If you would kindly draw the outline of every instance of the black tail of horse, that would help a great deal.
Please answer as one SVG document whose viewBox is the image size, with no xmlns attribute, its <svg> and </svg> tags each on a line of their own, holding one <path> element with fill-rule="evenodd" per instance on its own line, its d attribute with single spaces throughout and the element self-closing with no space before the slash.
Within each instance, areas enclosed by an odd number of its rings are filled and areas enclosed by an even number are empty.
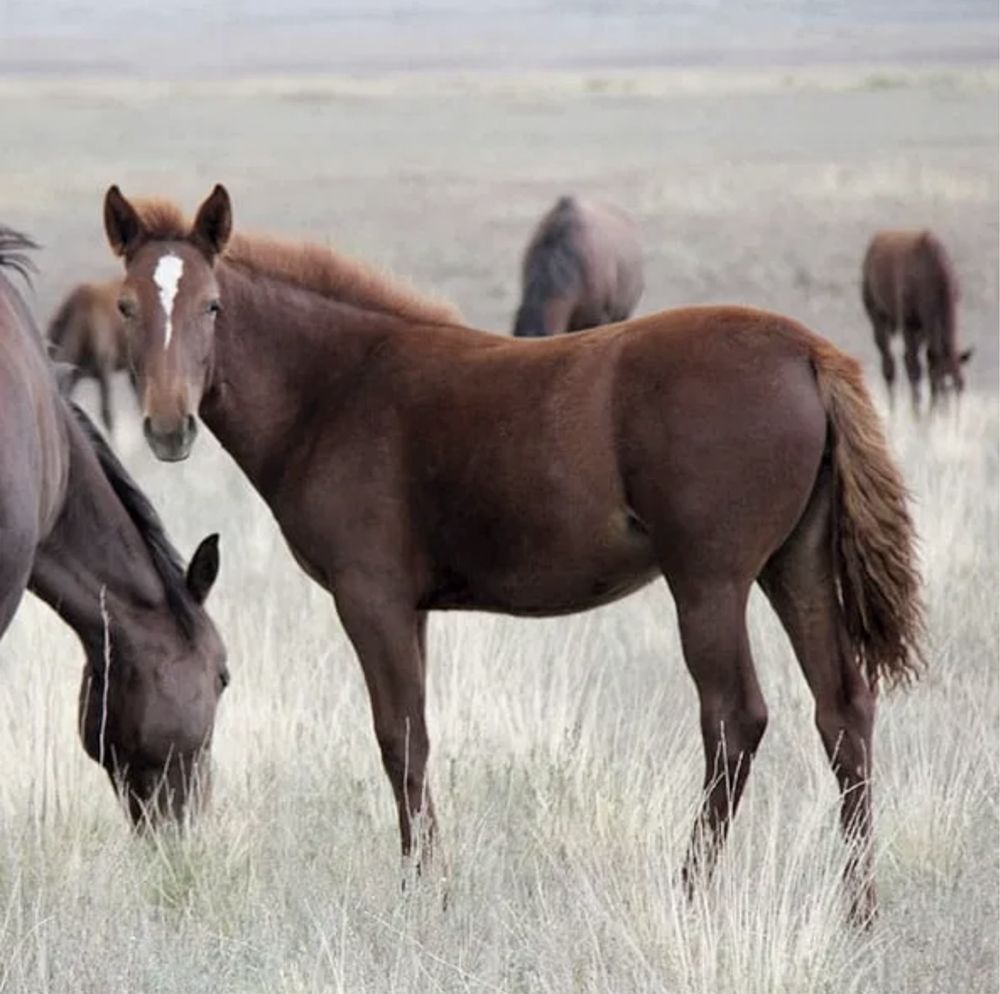
<svg viewBox="0 0 1000 994">
<path fill-rule="evenodd" d="M 551 301 L 578 295 L 582 288 L 585 264 L 577 243 L 581 223 L 576 202 L 570 197 L 563 196 L 543 220 L 524 259 L 522 301 L 516 316 L 513 332 L 515 337 L 541 337 L 549 333 L 545 323 L 545 305 Z"/>
</svg>

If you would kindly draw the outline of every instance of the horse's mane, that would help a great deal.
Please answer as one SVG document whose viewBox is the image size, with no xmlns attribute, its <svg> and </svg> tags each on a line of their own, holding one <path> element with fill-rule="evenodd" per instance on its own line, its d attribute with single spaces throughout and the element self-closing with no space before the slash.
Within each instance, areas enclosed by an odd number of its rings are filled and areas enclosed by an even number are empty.
<svg viewBox="0 0 1000 994">
<path fill-rule="evenodd" d="M 332 248 L 306 242 L 294 243 L 267 236 L 234 233 L 224 251 L 222 258 L 227 263 L 301 287 L 338 301 L 395 315 L 404 319 L 431 324 L 459 323 L 461 319 L 459 312 L 450 304 L 420 293 L 405 282 L 371 265 L 343 254 Z M 163 200 L 144 200 L 134 204 L 149 235 L 154 238 L 183 240 L 190 238 L 191 226 L 176 205 Z"/>
<path fill-rule="evenodd" d="M 29 285 L 31 281 L 31 274 L 38 271 L 28 253 L 38 248 L 38 244 L 24 234 L 9 227 L 0 225 L 0 267 L 15 270 Z"/>
<path fill-rule="evenodd" d="M 109 484 L 140 534 L 149 553 L 154 569 L 164 586 L 168 606 L 187 638 L 192 639 L 197 629 L 197 605 L 187 585 L 185 568 L 179 555 L 171 542 L 155 509 L 147 497 L 138 487 L 87 414 L 74 402 L 70 406 L 91 447 Z"/>
</svg>

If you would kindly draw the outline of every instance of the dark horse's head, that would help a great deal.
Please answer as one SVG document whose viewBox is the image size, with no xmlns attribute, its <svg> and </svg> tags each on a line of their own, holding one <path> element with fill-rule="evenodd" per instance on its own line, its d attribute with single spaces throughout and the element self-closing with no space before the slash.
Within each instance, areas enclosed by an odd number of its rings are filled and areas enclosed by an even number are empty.
<svg viewBox="0 0 1000 994">
<path fill-rule="evenodd" d="M 113 185 L 106 195 L 104 207 L 105 230 L 113 250 L 124 259 L 126 273 L 117 304 L 127 326 L 128 351 L 142 409 L 144 434 L 155 455 L 161 460 L 178 461 L 188 457 L 196 434 L 196 414 L 211 376 L 216 316 L 222 308 L 214 264 L 226 245 L 232 229 L 231 203 L 225 188 L 218 184 L 199 210 L 190 228 L 173 211 L 161 204 L 150 204 L 140 212 Z"/>
<path fill-rule="evenodd" d="M 122 797 L 136 826 L 179 818 L 205 800 L 210 784 L 209 752 L 219 698 L 229 681 L 224 644 L 204 604 L 219 570 L 218 535 L 211 535 L 202 541 L 185 569 L 151 504 L 139 490 L 88 418 L 77 408 L 77 419 L 87 435 L 109 485 L 138 530 L 166 596 L 163 604 L 148 603 L 141 576 L 131 578 L 136 596 L 123 596 L 120 589 L 99 605 L 100 619 L 80 632 L 87 657 L 79 697 L 80 734 L 87 754 L 103 766 Z M 123 587 L 122 577 L 113 587 Z"/>
</svg>

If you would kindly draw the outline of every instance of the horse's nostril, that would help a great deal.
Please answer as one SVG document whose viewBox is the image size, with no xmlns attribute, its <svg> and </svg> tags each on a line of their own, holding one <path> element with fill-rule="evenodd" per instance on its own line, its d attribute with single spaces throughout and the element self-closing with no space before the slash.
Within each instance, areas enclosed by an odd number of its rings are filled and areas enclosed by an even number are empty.
<svg viewBox="0 0 1000 994">
<path fill-rule="evenodd" d="M 195 417 L 189 413 L 185 418 L 184 425 L 184 434 L 188 436 L 193 435 L 196 429 Z"/>
<path fill-rule="evenodd" d="M 145 416 L 142 422 L 143 432 L 146 437 L 149 437 L 152 432 L 152 422 L 150 416 Z"/>
</svg>

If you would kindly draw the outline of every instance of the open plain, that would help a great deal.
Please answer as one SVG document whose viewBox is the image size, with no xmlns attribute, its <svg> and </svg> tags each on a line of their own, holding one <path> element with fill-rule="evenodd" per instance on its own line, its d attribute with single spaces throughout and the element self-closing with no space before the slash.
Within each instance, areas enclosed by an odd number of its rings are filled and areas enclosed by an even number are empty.
<svg viewBox="0 0 1000 994">
<path fill-rule="evenodd" d="M 914 496 L 930 620 L 929 671 L 920 685 L 884 699 L 876 735 L 877 871 L 883 914 L 866 935 L 844 926 L 836 791 L 813 726 L 810 697 L 780 627 L 761 596 L 754 595 L 750 634 L 772 720 L 715 883 L 688 906 L 676 878 L 697 800 L 702 766 L 696 699 L 681 657 L 671 602 L 662 581 L 616 605 L 577 617 L 533 622 L 481 615 L 433 616 L 430 629 L 432 770 L 449 869 L 447 910 L 434 880 L 401 891 L 394 809 L 378 758 L 360 672 L 326 595 L 295 567 L 265 507 L 206 432 L 184 465 L 158 465 L 143 445 L 127 384 L 119 383 L 118 451 L 154 500 L 185 555 L 206 532 L 222 532 L 223 573 L 209 604 L 229 645 L 232 676 L 217 725 L 212 809 L 184 836 L 132 837 L 103 777 L 75 739 L 75 697 L 83 657 L 70 632 L 39 602 L 26 601 L 0 649 L 0 992 L 557 992 L 697 992 L 701 994 L 981 992 L 996 990 L 998 942 L 998 230 L 996 70 L 854 66 L 846 69 L 378 75 L 185 81 L 0 77 L 0 218 L 41 242 L 33 303 L 43 324 L 71 283 L 116 272 L 101 229 L 101 196 L 112 182 L 129 195 L 167 194 L 191 210 L 219 179 L 229 186 L 239 227 L 332 243 L 456 302 L 472 325 L 505 332 L 516 305 L 519 253 L 534 221 L 563 191 L 616 201 L 639 220 L 646 248 L 647 288 L 638 313 L 691 302 L 742 302 L 790 313 L 865 361 L 873 391 L 884 400 L 857 285 L 866 240 L 877 227 L 932 226 L 951 250 L 963 289 L 959 333 L 976 349 L 962 406 L 931 422 L 899 403 L 887 426 Z"/>
</svg>

